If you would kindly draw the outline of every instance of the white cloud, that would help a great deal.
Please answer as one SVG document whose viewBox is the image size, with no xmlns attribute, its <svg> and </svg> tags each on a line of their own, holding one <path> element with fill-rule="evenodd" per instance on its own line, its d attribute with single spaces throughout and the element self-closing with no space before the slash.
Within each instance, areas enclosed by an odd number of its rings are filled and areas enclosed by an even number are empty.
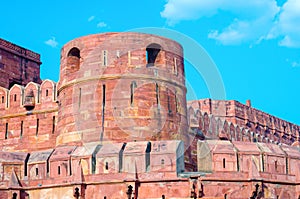
<svg viewBox="0 0 300 199">
<path fill-rule="evenodd" d="M 102 28 L 107 27 L 107 24 L 104 22 L 99 22 L 97 25 L 97 27 Z"/>
<path fill-rule="evenodd" d="M 299 26 L 300 18 L 300 1 L 296 0 L 288 0 L 283 6 L 277 22 L 272 30 L 272 34 L 273 34 L 279 37 L 283 37 L 283 38 L 279 43 L 279 45 L 289 47 L 300 47 L 300 24 Z"/>
<path fill-rule="evenodd" d="M 229 25 L 221 27 L 220 29 L 209 31 L 208 38 L 213 39 L 225 45 L 231 45 L 243 43 L 258 43 L 264 39 L 281 39 L 278 45 L 290 47 L 300 47 L 300 27 L 299 23 L 300 19 L 300 0 L 287 0 L 280 8 L 277 4 L 276 0 L 252 0 L 248 1 L 236 0 L 168 0 L 163 10 L 160 15 L 167 20 L 168 25 L 174 25 L 179 22 L 185 20 L 193 20 L 205 17 L 211 17 L 218 14 L 228 13 L 235 18 Z"/>
<path fill-rule="evenodd" d="M 88 18 L 88 22 L 90 22 L 94 20 L 95 18 L 95 16 L 91 16 Z"/>
<path fill-rule="evenodd" d="M 300 67 L 300 62 L 293 61 L 295 62 L 292 62 L 291 66 L 292 64 L 292 67 Z"/>
<path fill-rule="evenodd" d="M 58 43 L 55 38 L 56 37 L 52 37 L 52 38 L 46 41 L 45 40 L 45 44 L 46 44 L 54 48 L 57 47 Z"/>
<path fill-rule="evenodd" d="M 291 61 L 288 59 L 286 59 L 286 63 L 287 61 L 292 67 L 297 68 L 295 67 L 300 67 L 300 61 Z"/>
</svg>

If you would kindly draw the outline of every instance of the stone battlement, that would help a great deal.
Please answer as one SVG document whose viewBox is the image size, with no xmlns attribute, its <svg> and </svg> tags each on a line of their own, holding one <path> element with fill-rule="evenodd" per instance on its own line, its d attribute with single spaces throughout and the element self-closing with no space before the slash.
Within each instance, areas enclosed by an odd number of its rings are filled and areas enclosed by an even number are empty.
<svg viewBox="0 0 300 199">
<path fill-rule="evenodd" d="M 218 130 L 218 134 L 215 138 L 220 137 L 222 132 L 229 140 L 243 140 L 242 136 L 244 136 L 245 132 L 249 132 L 250 137 L 248 141 L 256 140 L 262 142 L 270 142 L 279 144 L 279 143 L 291 145 L 298 145 L 299 138 L 300 126 L 294 124 L 276 117 L 247 105 L 246 105 L 234 100 L 218 100 L 205 99 L 197 101 L 188 101 L 188 107 L 190 126 L 193 128 L 199 127 L 205 133 L 211 133 L 211 129 L 218 128 L 222 128 L 222 130 Z M 212 135 L 208 135 L 209 138 Z"/>
<path fill-rule="evenodd" d="M 0 133 L 1 150 L 6 151 L 16 150 L 17 151 L 32 151 L 55 147 L 56 137 L 56 128 L 58 107 L 56 91 L 56 83 L 50 80 L 45 80 L 40 84 L 30 82 L 25 87 L 18 85 L 14 85 L 10 90 L 0 87 L 0 123 L 1 135 Z"/>
</svg>

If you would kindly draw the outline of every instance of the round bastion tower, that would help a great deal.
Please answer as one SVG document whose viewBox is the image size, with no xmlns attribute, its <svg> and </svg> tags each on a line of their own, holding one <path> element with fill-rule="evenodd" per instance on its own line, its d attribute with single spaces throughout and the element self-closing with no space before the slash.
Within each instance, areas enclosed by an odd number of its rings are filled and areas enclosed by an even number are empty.
<svg viewBox="0 0 300 199">
<path fill-rule="evenodd" d="M 122 142 L 140 140 L 161 140 L 184 139 L 183 135 L 187 133 L 186 98 L 186 93 L 182 46 L 176 42 L 166 38 L 148 34 L 126 32 L 124 33 L 109 33 L 86 36 L 75 39 L 64 45 L 61 51 L 61 59 L 60 78 L 58 88 L 58 101 L 59 105 L 58 122 L 59 135 L 57 139 L 57 145 L 64 144 L 81 144 L 89 142 L 102 141 Z"/>
</svg>

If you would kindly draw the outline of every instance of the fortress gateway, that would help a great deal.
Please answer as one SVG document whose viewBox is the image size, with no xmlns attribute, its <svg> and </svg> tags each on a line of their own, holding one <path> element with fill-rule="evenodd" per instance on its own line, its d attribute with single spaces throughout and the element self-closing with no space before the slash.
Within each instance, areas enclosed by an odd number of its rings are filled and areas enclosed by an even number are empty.
<svg viewBox="0 0 300 199">
<path fill-rule="evenodd" d="M 275 198 L 288 199 L 300 198 L 300 164 L 299 137 L 300 127 L 253 108 L 249 100 L 245 105 L 233 100 L 229 101 L 205 99 L 187 102 L 183 58 L 183 50 L 180 44 L 169 39 L 153 35 L 136 33 L 105 33 L 77 38 L 64 45 L 61 52 L 60 78 L 58 83 L 40 79 L 40 55 L 4 40 L 0 39 L 0 190 L 0 199 L 69 199 L 73 198 L 98 199 L 153 199 L 182 198 L 238 199 Z"/>
</svg>

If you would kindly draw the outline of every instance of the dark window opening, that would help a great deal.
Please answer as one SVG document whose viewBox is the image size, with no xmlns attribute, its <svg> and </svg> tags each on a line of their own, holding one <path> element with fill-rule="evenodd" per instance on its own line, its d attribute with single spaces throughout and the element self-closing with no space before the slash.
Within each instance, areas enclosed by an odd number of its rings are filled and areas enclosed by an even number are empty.
<svg viewBox="0 0 300 199">
<path fill-rule="evenodd" d="M 69 51 L 68 56 L 68 57 L 72 56 L 75 57 L 80 58 L 80 50 L 78 48 L 74 47 Z"/>
<path fill-rule="evenodd" d="M 104 199 L 107 199 L 106 195 L 105 197 L 104 195 Z"/>
<path fill-rule="evenodd" d="M 108 170 L 108 162 L 106 162 L 105 165 L 105 169 Z"/>
<path fill-rule="evenodd" d="M 80 195 L 79 188 L 77 186 L 75 189 L 74 195 L 76 199 L 78 199 Z"/>
<path fill-rule="evenodd" d="M 39 174 L 38 168 L 35 169 L 36 173 L 36 176 L 40 175 Z"/>
<path fill-rule="evenodd" d="M 52 134 L 54 134 L 55 130 L 55 116 L 53 116 L 52 121 Z"/>
<path fill-rule="evenodd" d="M 275 170 L 277 173 L 278 169 L 278 164 L 277 160 L 274 162 L 275 166 Z"/>
<path fill-rule="evenodd" d="M 18 100 L 17 99 L 17 95 L 15 93 L 14 95 L 14 101 Z"/>
<path fill-rule="evenodd" d="M 161 50 L 161 46 L 158 44 L 153 43 L 148 46 L 147 45 L 146 51 L 147 67 L 154 66 L 158 55 Z"/>
<path fill-rule="evenodd" d="M 223 168 L 227 167 L 226 166 L 226 161 L 224 157 L 223 159 Z"/>
<path fill-rule="evenodd" d="M 287 156 L 286 158 L 286 174 L 290 173 L 289 172 L 289 164 Z"/>
<path fill-rule="evenodd" d="M 145 153 L 146 151 L 145 158 L 146 168 L 146 172 L 149 172 L 150 170 L 150 164 L 151 166 L 150 160 L 151 162 L 150 158 L 151 146 L 151 142 L 149 142 L 148 141 L 146 150 Z"/>
<path fill-rule="evenodd" d="M 8 123 L 6 123 L 5 134 L 5 139 L 8 139 Z"/>
<path fill-rule="evenodd" d="M 106 93 L 106 86 L 104 83 L 102 86 L 102 109 L 101 113 L 102 111 L 101 119 L 101 123 L 102 121 L 101 126 L 101 131 L 100 140 L 104 139 L 103 138 L 104 132 L 104 125 L 105 113 L 105 109 Z"/>
<path fill-rule="evenodd" d="M 165 199 L 165 195 L 162 195 L 162 199 Z"/>
<path fill-rule="evenodd" d="M 73 48 L 69 51 L 67 60 L 68 68 L 70 69 L 77 70 L 79 69 L 80 61 L 80 50 L 77 48 L 75 47 Z"/>
<path fill-rule="evenodd" d="M 38 136 L 39 130 L 39 119 L 37 119 L 36 122 L 36 136 Z"/>
<path fill-rule="evenodd" d="M 62 167 L 58 166 L 58 175 L 62 174 L 61 173 L 61 168 Z"/>
<path fill-rule="evenodd" d="M 1 98 L 2 98 L 1 101 L 1 103 L 4 103 L 5 100 L 3 99 L 5 99 L 3 95 Z"/>
<path fill-rule="evenodd" d="M 48 88 L 45 92 L 46 98 L 49 94 Z"/>
<path fill-rule="evenodd" d="M 156 84 L 156 104 L 159 105 L 160 103 L 159 97 L 160 99 L 159 92 L 159 87 L 157 83 Z"/>
<path fill-rule="evenodd" d="M 23 121 L 21 121 L 21 127 L 20 134 L 20 138 L 22 138 L 23 134 Z"/>
<path fill-rule="evenodd" d="M 168 113 L 171 114 L 172 112 L 170 101 L 170 93 L 168 89 L 167 94 L 167 101 Z"/>
<path fill-rule="evenodd" d="M 108 64 L 108 62 L 107 53 L 108 55 L 107 50 L 103 50 L 102 52 L 103 62 L 103 66 L 107 66 Z"/>
<path fill-rule="evenodd" d="M 12 199 L 17 199 L 17 193 L 13 193 L 13 195 Z"/>
</svg>

